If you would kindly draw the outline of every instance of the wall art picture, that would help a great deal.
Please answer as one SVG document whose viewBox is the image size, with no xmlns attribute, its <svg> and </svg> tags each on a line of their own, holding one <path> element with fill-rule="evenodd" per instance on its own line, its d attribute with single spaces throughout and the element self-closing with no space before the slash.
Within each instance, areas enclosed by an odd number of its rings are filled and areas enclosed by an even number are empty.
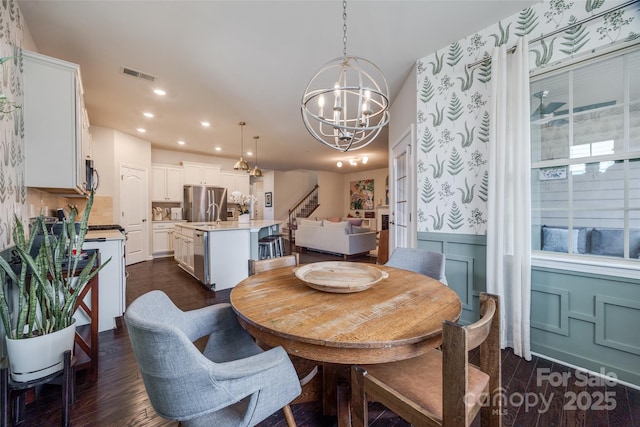
<svg viewBox="0 0 640 427">
<path fill-rule="evenodd" d="M 351 181 L 350 186 L 350 210 L 374 210 L 374 179 L 365 179 L 367 180 Z"/>
<path fill-rule="evenodd" d="M 557 167 L 553 167 L 543 168 L 539 169 L 539 180 L 542 181 L 548 180 L 567 179 L 567 170 L 566 166 L 559 166 Z"/>
</svg>

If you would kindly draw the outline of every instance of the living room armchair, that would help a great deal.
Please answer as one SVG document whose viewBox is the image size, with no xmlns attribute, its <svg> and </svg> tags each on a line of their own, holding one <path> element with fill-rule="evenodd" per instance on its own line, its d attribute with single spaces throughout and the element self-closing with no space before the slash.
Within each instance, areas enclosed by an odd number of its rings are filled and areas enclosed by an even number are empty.
<svg viewBox="0 0 640 427">
<path fill-rule="evenodd" d="M 295 424 L 288 404 L 301 393 L 297 374 L 286 352 L 280 347 L 264 351 L 256 345 L 251 336 L 240 326 L 230 304 L 218 304 L 195 310 L 185 312 L 176 307 L 166 294 L 160 291 L 152 291 L 141 296 L 130 305 L 125 314 L 125 319 L 136 359 L 153 408 L 161 417 L 181 421 L 184 426 L 214 425 L 235 426 L 253 426 L 281 408 L 285 408 L 285 415 L 290 426 Z M 209 336 L 204 352 L 200 352 L 192 341 Z"/>
</svg>

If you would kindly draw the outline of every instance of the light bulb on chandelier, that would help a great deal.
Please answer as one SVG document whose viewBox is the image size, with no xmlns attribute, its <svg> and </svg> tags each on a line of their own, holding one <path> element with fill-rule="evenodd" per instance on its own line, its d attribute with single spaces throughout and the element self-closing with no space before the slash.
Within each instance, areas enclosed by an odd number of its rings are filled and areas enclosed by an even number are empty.
<svg viewBox="0 0 640 427">
<path fill-rule="evenodd" d="M 347 55 L 347 24 L 346 1 L 343 1 L 343 56 L 327 63 L 319 69 L 309 82 L 302 97 L 301 110 L 303 121 L 307 129 L 315 139 L 332 148 L 343 152 L 360 149 L 372 142 L 389 122 L 389 106 L 388 87 L 385 77 L 376 65 L 366 59 Z M 333 105 L 329 117 L 325 117 L 325 97 L 333 96 Z"/>
</svg>

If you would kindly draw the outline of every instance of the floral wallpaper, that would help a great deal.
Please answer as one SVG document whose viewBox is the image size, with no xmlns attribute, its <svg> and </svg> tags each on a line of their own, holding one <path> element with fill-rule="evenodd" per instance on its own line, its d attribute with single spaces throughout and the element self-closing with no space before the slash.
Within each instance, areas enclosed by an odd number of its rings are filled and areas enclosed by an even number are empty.
<svg viewBox="0 0 640 427">
<path fill-rule="evenodd" d="M 24 220 L 26 216 L 25 208 L 27 191 L 24 180 L 24 135 L 22 105 L 22 81 L 21 62 L 19 57 L 22 46 L 23 27 L 22 18 L 16 0 L 3 0 L 0 4 L 0 251 L 12 245 L 11 231 L 14 211 Z"/>
<path fill-rule="evenodd" d="M 544 0 L 490 27 L 456 42 L 422 59 L 417 62 L 417 135 L 418 139 L 417 190 L 418 232 L 442 232 L 481 235 L 486 234 L 489 171 L 487 167 L 488 143 L 491 120 L 489 112 L 491 88 L 491 61 L 484 61 L 472 67 L 466 67 L 490 55 L 493 48 L 505 44 L 510 47 L 516 44 L 516 38 L 527 34 L 530 40 L 611 9 L 624 2 L 606 0 L 569 1 L 561 0 Z M 537 68 L 617 44 L 637 42 L 640 37 L 640 2 L 636 3 L 530 44 L 530 67 Z"/>
</svg>

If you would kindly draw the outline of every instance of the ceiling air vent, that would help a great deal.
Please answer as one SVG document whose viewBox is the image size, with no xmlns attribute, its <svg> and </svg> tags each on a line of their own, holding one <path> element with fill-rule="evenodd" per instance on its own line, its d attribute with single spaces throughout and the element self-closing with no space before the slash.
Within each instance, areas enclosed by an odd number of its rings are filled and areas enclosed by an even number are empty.
<svg viewBox="0 0 640 427">
<path fill-rule="evenodd" d="M 121 67 L 121 72 L 126 75 L 144 80 L 151 82 L 155 82 L 157 79 L 157 77 L 146 73 L 129 68 L 125 67 Z"/>
</svg>

